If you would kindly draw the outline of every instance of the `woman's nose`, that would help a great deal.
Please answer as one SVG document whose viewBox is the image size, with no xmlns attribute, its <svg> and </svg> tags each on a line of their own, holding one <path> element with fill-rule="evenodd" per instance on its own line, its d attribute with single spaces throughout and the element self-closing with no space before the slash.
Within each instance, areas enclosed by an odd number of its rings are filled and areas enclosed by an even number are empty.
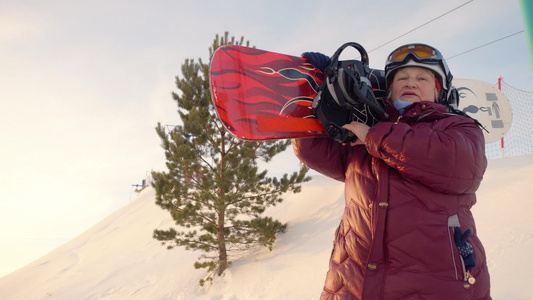
<svg viewBox="0 0 533 300">
<path fill-rule="evenodd" d="M 411 78 L 409 78 L 408 80 L 407 78 L 406 84 L 407 86 L 412 87 L 416 87 L 417 85 L 417 83 L 415 79 Z"/>
</svg>

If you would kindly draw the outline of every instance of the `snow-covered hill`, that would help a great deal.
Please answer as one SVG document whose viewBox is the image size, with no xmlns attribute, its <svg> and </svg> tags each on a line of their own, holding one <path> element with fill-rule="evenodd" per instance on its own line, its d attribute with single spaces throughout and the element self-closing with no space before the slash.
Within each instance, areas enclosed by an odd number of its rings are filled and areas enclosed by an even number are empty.
<svg viewBox="0 0 533 300">
<path fill-rule="evenodd" d="M 30 299 L 213 299 L 224 300 L 249 299 L 317 299 L 321 291 L 327 268 L 334 233 L 343 209 L 343 184 L 318 176 L 304 186 L 302 193 L 286 195 L 284 202 L 267 213 L 288 224 L 288 231 L 280 236 L 272 251 L 258 249 L 234 260 L 233 266 L 210 286 L 200 287 L 197 282 L 205 275 L 204 270 L 194 270 L 193 263 L 199 254 L 179 248 L 168 250 L 152 237 L 153 228 L 166 228 L 173 224 L 169 214 L 154 204 L 155 191 L 150 188 L 146 189 L 133 201 L 81 235 L 25 267 L 0 279 L 0 298 L 9 300 Z M 533 163 L 533 155 L 491 160 L 478 196 L 478 203 L 474 208 L 479 234 L 486 248 L 492 280 L 493 299 L 518 300 L 533 299 Z"/>
</svg>

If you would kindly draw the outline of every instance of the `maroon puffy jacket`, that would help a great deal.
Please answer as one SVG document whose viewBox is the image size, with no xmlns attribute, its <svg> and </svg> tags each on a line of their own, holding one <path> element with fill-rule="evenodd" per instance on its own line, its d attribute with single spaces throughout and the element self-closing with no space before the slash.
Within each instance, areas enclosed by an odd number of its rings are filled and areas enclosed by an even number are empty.
<svg viewBox="0 0 533 300">
<path fill-rule="evenodd" d="M 390 121 L 379 123 L 370 129 L 365 141 L 366 145 L 343 145 L 328 138 L 301 139 L 293 140 L 295 154 L 311 168 L 325 175 L 345 183 L 345 210 L 335 236 L 335 242 L 330 261 L 330 265 L 321 299 L 363 299 L 367 300 L 388 299 L 490 299 L 490 284 L 484 248 L 477 236 L 474 220 L 470 210 L 476 201 L 475 192 L 479 186 L 487 164 L 484 149 L 484 138 L 481 130 L 472 119 L 449 113 L 444 106 L 429 102 L 419 102 L 410 106 L 401 118 L 395 109 L 389 109 Z M 474 279 L 467 280 L 463 261 L 455 244 L 453 232 L 455 227 L 473 230 L 468 240 L 473 247 L 476 265 L 470 272 Z"/>
</svg>

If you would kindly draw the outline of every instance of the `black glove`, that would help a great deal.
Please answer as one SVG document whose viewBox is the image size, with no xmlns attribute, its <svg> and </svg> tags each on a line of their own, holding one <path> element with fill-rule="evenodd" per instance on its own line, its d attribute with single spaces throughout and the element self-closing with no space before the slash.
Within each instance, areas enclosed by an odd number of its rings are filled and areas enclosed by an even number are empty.
<svg viewBox="0 0 533 300">
<path fill-rule="evenodd" d="M 454 227 L 454 236 L 456 245 L 460 254 L 463 259 L 465 266 L 466 271 L 470 270 L 477 265 L 475 260 L 473 248 L 471 244 L 467 242 L 467 240 L 471 234 L 471 230 L 469 229 L 462 233 L 462 230 L 458 227 Z"/>
<path fill-rule="evenodd" d="M 303 52 L 302 57 L 306 58 L 313 66 L 323 72 L 328 65 L 330 59 L 328 56 L 318 52 Z"/>
</svg>

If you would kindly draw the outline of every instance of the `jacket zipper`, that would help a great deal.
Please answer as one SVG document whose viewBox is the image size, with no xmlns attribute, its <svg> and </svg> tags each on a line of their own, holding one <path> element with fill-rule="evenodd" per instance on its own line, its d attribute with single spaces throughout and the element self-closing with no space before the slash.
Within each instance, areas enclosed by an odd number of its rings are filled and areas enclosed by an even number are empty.
<svg viewBox="0 0 533 300">
<path fill-rule="evenodd" d="M 398 124 L 401 119 L 403 116 L 400 115 L 397 119 L 395 123 L 396 124 Z"/>
</svg>

